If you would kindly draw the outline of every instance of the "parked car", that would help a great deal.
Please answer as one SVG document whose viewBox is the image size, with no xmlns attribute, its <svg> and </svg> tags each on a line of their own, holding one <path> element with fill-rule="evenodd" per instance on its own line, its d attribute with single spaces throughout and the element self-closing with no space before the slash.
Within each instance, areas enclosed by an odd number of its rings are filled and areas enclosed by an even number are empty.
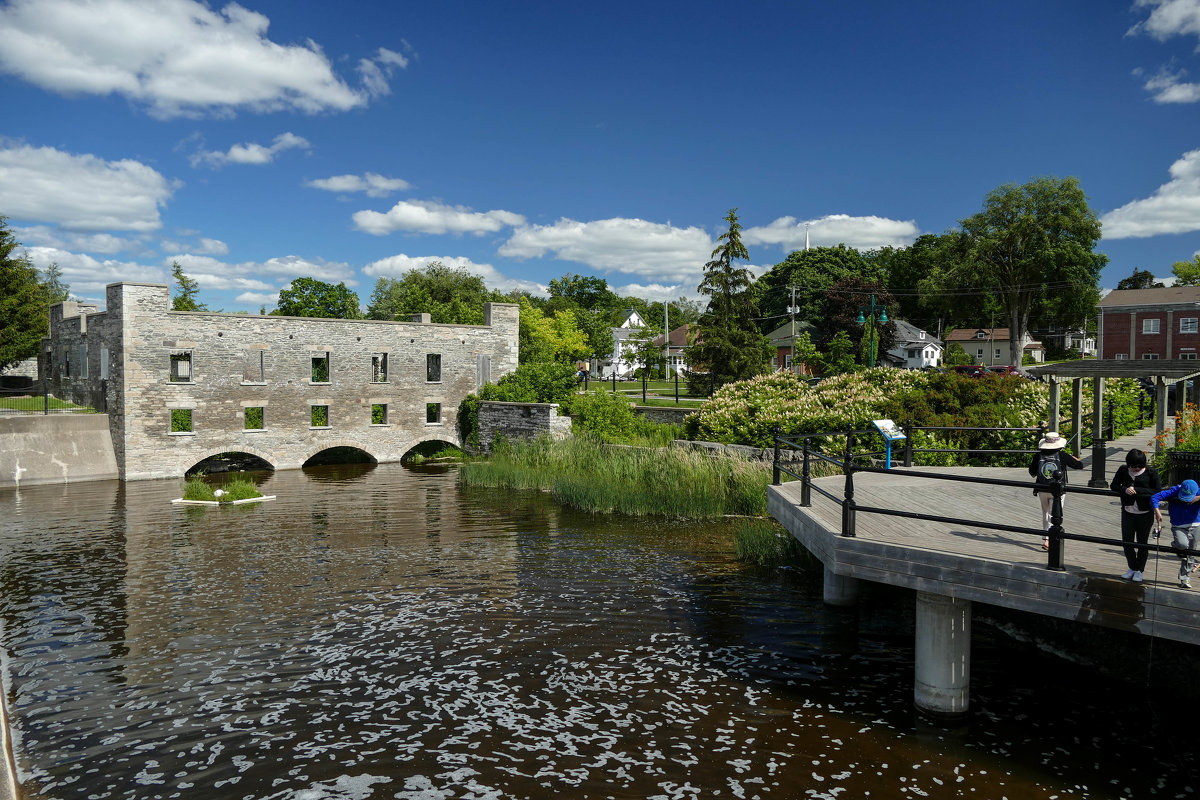
<svg viewBox="0 0 1200 800">
<path fill-rule="evenodd" d="M 986 373 L 983 367 L 978 365 L 956 365 L 951 368 L 956 373 L 968 377 L 983 377 Z"/>
<path fill-rule="evenodd" d="M 988 373 L 1004 376 L 1016 376 L 1030 378 L 1031 376 L 1015 366 L 990 366 L 986 368 Z"/>
</svg>

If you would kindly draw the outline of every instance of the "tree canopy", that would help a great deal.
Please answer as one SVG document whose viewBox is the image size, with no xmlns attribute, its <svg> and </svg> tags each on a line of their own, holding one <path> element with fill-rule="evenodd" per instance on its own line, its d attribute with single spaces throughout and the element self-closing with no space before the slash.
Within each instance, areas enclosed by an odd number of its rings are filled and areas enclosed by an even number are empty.
<svg viewBox="0 0 1200 800">
<path fill-rule="evenodd" d="M 534 306 L 528 298 L 520 297 L 519 302 L 519 360 L 520 364 L 533 363 L 570 363 L 588 356 L 590 350 L 585 336 L 578 326 L 573 312 L 565 309 L 549 317 L 542 310 Z"/>
<path fill-rule="evenodd" d="M 334 285 L 320 281 L 310 277 L 301 277 L 292 280 L 290 286 L 280 291 L 275 314 L 285 316 L 354 319 L 361 318 L 358 296 L 342 283 Z"/>
<path fill-rule="evenodd" d="M 1098 279 L 1107 257 L 1093 251 L 1101 236 L 1101 226 L 1076 178 L 1041 177 L 1020 186 L 1006 184 L 988 193 L 982 211 L 961 221 L 967 247 L 966 259 L 948 268 L 947 283 L 963 288 L 994 293 L 1002 304 L 1010 330 L 1010 363 L 1019 365 L 1031 310 L 1037 305 L 1043 313 L 1067 326 L 1083 325 L 1099 301 Z"/>
<path fill-rule="evenodd" d="M 19 244 L 8 227 L 6 218 L 0 216 L 0 370 L 37 355 L 43 338 L 49 331 L 48 309 L 50 296 L 45 286 L 39 279 L 39 274 L 27 255 L 15 255 Z"/>
<path fill-rule="evenodd" d="M 408 270 L 400 279 L 382 277 L 378 279 L 367 309 L 367 318 L 389 320 L 406 319 L 417 313 L 429 313 L 433 323 L 458 324 L 484 324 L 484 303 L 495 299 L 488 291 L 481 277 L 461 268 L 453 268 L 435 260 L 423 269 Z"/>
<path fill-rule="evenodd" d="M 811 322 L 817 329 L 818 339 L 825 341 L 842 328 L 829 322 L 827 311 L 827 293 L 838 282 L 854 279 L 860 279 L 882 283 L 886 275 L 881 262 L 870 262 L 856 249 L 840 244 L 835 247 L 819 247 L 804 251 L 794 251 L 756 281 L 753 291 L 764 319 L 764 326 L 768 331 L 780 325 L 779 320 L 786 315 L 794 293 L 797 318 Z"/>
<path fill-rule="evenodd" d="M 1140 270 L 1135 267 L 1130 277 L 1122 279 L 1117 283 L 1116 290 L 1122 290 L 1156 288 L 1164 288 L 1163 282 L 1156 281 L 1153 273 L 1147 270 Z"/>
<path fill-rule="evenodd" d="M 1192 260 L 1175 262 L 1172 267 L 1172 271 L 1176 278 L 1176 285 L 1189 286 L 1195 286 L 1200 285 L 1200 252 Z"/>
</svg>

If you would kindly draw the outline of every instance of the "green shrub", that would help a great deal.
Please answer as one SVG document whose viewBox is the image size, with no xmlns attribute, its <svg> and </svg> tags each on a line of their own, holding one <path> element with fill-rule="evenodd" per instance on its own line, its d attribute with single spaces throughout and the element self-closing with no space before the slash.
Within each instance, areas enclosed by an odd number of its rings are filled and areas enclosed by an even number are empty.
<svg viewBox="0 0 1200 800">
<path fill-rule="evenodd" d="M 631 438 L 637 426 L 639 418 L 634 412 L 631 403 L 623 395 L 606 390 L 600 390 L 575 397 L 570 404 L 570 413 L 573 423 L 573 430 L 590 432 L 603 442 L 618 442 Z"/>
</svg>

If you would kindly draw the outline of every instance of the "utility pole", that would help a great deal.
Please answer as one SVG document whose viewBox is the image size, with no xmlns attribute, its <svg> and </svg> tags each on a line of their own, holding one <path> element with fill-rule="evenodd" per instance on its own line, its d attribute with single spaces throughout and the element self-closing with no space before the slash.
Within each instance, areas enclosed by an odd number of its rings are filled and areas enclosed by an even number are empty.
<svg viewBox="0 0 1200 800">
<path fill-rule="evenodd" d="M 788 309 L 790 320 L 791 351 L 792 371 L 796 374 L 800 374 L 800 369 L 796 357 L 796 341 L 795 314 L 797 310 L 795 299 L 796 292 L 800 287 L 792 285 L 787 287 L 790 291 L 790 301 Z"/>
</svg>

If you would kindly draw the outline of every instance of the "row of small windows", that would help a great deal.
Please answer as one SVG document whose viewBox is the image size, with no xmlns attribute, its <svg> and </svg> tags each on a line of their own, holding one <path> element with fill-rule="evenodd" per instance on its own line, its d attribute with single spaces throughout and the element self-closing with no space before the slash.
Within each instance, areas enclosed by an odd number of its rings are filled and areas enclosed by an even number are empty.
<svg viewBox="0 0 1200 800">
<path fill-rule="evenodd" d="M 178 408 L 170 410 L 170 432 L 174 434 L 194 433 L 194 418 L 193 409 Z M 266 420 L 265 407 L 258 406 L 244 408 L 243 429 L 247 431 L 266 430 Z M 311 428 L 332 428 L 329 406 L 322 404 L 310 406 Z M 389 405 L 380 403 L 371 405 L 371 425 L 389 425 Z M 442 424 L 442 405 L 438 403 L 426 403 L 426 424 Z"/>
<path fill-rule="evenodd" d="M 1181 352 L 1177 355 L 1179 360 L 1198 360 L 1198 353 L 1194 352 Z M 1140 360 L 1159 360 L 1160 356 L 1156 353 L 1143 353 Z M 1129 360 L 1129 353 L 1117 353 L 1114 360 Z"/>
<path fill-rule="evenodd" d="M 1179 333 L 1184 334 L 1194 334 L 1200 332 L 1200 318 L 1192 317 L 1184 317 L 1179 319 Z M 1160 319 L 1142 319 L 1142 334 L 1160 334 Z"/>
<path fill-rule="evenodd" d="M 177 351 L 170 355 L 169 381 L 175 383 L 189 383 L 193 381 L 192 358 L 192 351 Z M 247 355 L 243 375 L 243 383 L 265 383 L 265 350 L 252 350 Z M 312 383 L 330 383 L 331 368 L 330 353 L 326 352 L 311 357 L 311 368 L 310 379 Z M 378 353 L 371 356 L 371 383 L 384 383 L 389 381 L 388 353 Z M 426 382 L 434 383 L 442 381 L 441 354 L 426 354 Z"/>
</svg>

